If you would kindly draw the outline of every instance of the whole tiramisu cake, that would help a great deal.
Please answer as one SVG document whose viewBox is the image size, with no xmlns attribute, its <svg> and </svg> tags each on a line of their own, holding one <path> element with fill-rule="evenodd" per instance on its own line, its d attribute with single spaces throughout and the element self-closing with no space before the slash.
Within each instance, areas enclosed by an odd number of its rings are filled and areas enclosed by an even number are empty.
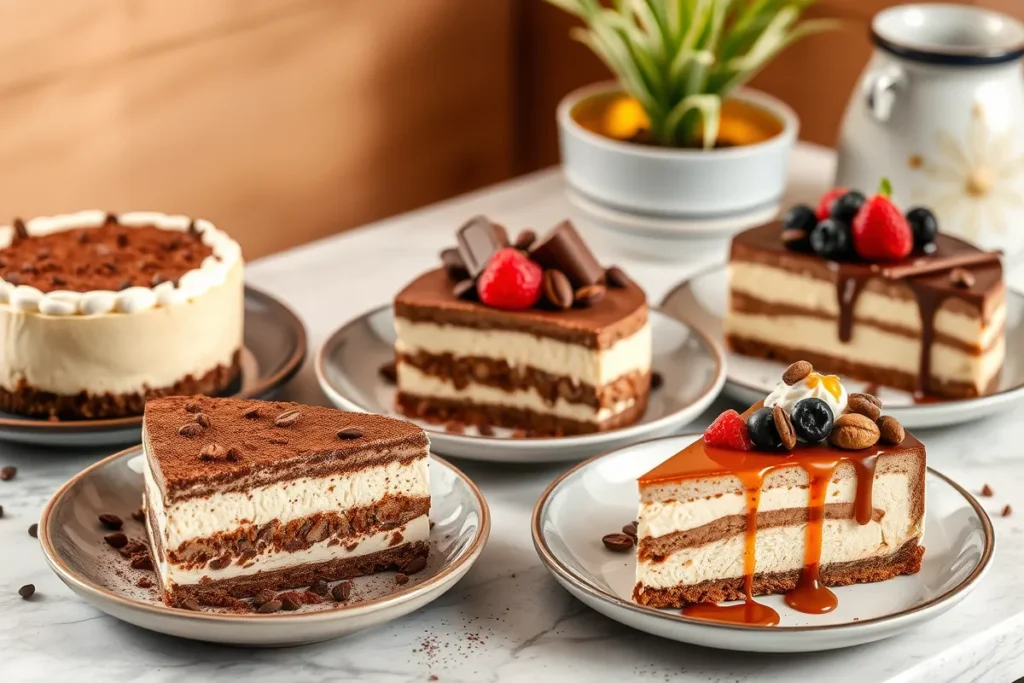
<svg viewBox="0 0 1024 683">
<path fill-rule="evenodd" d="M 106 418 L 141 414 L 146 398 L 171 394 L 216 393 L 229 385 L 238 375 L 243 328 L 243 262 L 238 244 L 207 221 L 153 213 L 108 214 L 92 211 L 27 221 L 0 228 L 0 392 L 0 410 L 31 416 L 67 419 Z"/>
<path fill-rule="evenodd" d="M 457 247 L 442 252 L 443 267 L 425 273 L 402 290 L 395 299 L 398 406 L 407 416 L 476 425 L 486 432 L 491 426 L 519 429 L 530 435 L 569 435 L 609 430 L 636 422 L 645 413 L 650 387 L 652 346 L 645 293 L 618 268 L 601 268 L 573 226 L 565 221 L 540 238 L 525 230 L 511 245 L 504 229 L 479 216 L 458 230 Z"/>
<path fill-rule="evenodd" d="M 970 244 L 938 232 L 936 218 L 925 208 L 914 208 L 905 216 L 890 202 L 884 189 L 869 199 L 859 192 L 840 189 L 826 194 L 817 210 L 801 205 L 789 210 L 782 221 L 743 232 L 733 239 L 729 265 L 730 300 L 724 323 L 727 343 L 736 353 L 791 362 L 802 357 L 829 371 L 877 384 L 913 392 L 920 398 L 931 396 L 958 398 L 978 396 L 997 385 L 1004 356 L 1005 291 L 998 253 L 981 252 Z"/>
<path fill-rule="evenodd" d="M 637 534 L 637 573 L 634 600 L 655 607 L 683 607 L 686 615 L 718 621 L 770 625 L 778 624 L 778 615 L 770 607 L 752 601 L 755 595 L 784 594 L 787 605 L 801 612 L 821 614 L 835 609 L 838 600 L 827 587 L 880 581 L 921 570 L 925 495 L 925 447 L 891 417 L 881 415 L 881 404 L 874 396 L 847 392 L 837 377 L 814 372 L 808 362 L 793 363 L 771 395 L 742 415 L 732 410 L 722 413 L 699 440 L 639 478 L 640 500 Z M 743 599 L 740 605 L 719 606 L 716 602 Z"/>
<path fill-rule="evenodd" d="M 261 591 L 298 587 L 398 568 L 409 574 L 424 568 L 428 551 L 429 523 L 428 438 L 422 429 L 406 422 L 379 416 L 287 403 L 192 397 L 170 397 L 148 401 L 144 417 L 145 487 L 146 520 L 154 564 L 167 605 L 218 604 L 219 596 L 250 597 Z"/>
</svg>

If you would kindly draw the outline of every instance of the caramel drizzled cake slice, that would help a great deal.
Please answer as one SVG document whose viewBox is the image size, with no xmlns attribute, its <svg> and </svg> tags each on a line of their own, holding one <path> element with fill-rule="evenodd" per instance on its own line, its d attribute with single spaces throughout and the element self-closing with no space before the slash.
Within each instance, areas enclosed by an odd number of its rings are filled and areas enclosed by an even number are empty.
<svg viewBox="0 0 1024 683">
<path fill-rule="evenodd" d="M 396 568 L 409 572 L 423 568 L 428 550 L 429 525 L 428 438 L 415 425 L 385 417 L 289 403 L 173 396 L 148 402 L 144 418 L 143 445 L 146 457 L 145 486 L 148 531 L 156 569 L 167 605 L 177 606 L 196 599 L 200 604 L 217 593 L 246 598 L 263 589 L 276 590 L 309 585 L 319 579 L 330 581 Z"/>
</svg>

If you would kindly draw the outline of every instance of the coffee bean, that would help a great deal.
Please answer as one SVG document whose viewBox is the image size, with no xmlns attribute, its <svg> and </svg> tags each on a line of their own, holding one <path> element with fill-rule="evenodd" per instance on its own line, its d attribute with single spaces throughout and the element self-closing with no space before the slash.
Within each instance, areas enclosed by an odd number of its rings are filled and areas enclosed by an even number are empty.
<svg viewBox="0 0 1024 683">
<path fill-rule="evenodd" d="M 782 376 L 783 381 L 786 385 L 791 386 L 797 382 L 805 378 L 813 372 L 813 366 L 809 362 L 801 360 L 793 363 L 786 369 Z"/>
<path fill-rule="evenodd" d="M 905 438 L 906 433 L 904 428 L 893 416 L 882 416 L 877 422 L 880 434 L 880 440 L 884 443 L 892 445 L 899 445 Z"/>
<path fill-rule="evenodd" d="M 869 400 L 864 396 L 855 394 L 848 397 L 848 404 L 847 408 L 848 412 L 860 414 L 865 416 L 872 420 L 879 421 L 880 413 L 880 408 Z"/>
<path fill-rule="evenodd" d="M 615 552 L 628 552 L 633 546 L 633 539 L 629 536 L 623 533 L 613 533 L 603 536 L 602 541 L 606 548 Z"/>
<path fill-rule="evenodd" d="M 261 413 L 260 406 L 255 405 L 246 409 L 242 414 L 243 418 L 253 420 L 260 419 Z"/>
<path fill-rule="evenodd" d="M 350 596 L 352 588 L 352 582 L 347 580 L 339 583 L 332 588 L 331 593 L 334 600 L 341 602 L 347 600 Z"/>
<path fill-rule="evenodd" d="M 617 266 L 610 266 L 605 273 L 605 280 L 608 286 L 615 288 L 628 288 L 632 283 L 631 279 L 627 276 L 623 270 Z"/>
<path fill-rule="evenodd" d="M 299 410 L 295 409 L 291 409 L 283 412 L 276 417 L 274 421 L 275 426 L 280 427 L 287 427 L 292 425 L 299 419 L 301 414 Z"/>
<path fill-rule="evenodd" d="M 605 286 L 598 284 L 584 286 L 575 291 L 574 304 L 583 308 L 587 308 L 596 305 L 603 299 L 606 293 Z"/>
<path fill-rule="evenodd" d="M 226 459 L 227 453 L 227 449 L 219 444 L 214 443 L 210 443 L 203 446 L 200 452 L 200 460 L 206 461 L 221 460 Z"/>
<path fill-rule="evenodd" d="M 650 390 L 655 391 L 659 389 L 663 386 L 664 382 L 664 376 L 659 372 L 655 371 L 651 373 L 650 386 Z"/>
<path fill-rule="evenodd" d="M 621 532 L 628 536 L 635 542 L 637 538 L 638 532 L 637 525 L 635 522 L 631 522 L 631 523 L 624 525 Z"/>
<path fill-rule="evenodd" d="M 409 582 L 409 578 L 406 574 L 402 572 L 398 572 L 395 577 L 395 580 L 398 585 L 403 585 Z"/>
<path fill-rule="evenodd" d="M 380 366 L 378 373 L 383 380 L 389 384 L 393 385 L 397 383 L 397 364 L 393 361 L 389 361 Z"/>
<path fill-rule="evenodd" d="M 104 527 L 113 531 L 121 530 L 123 526 L 123 521 L 116 515 L 109 513 L 99 514 L 98 518 L 100 522 Z"/>
<path fill-rule="evenodd" d="M 194 419 L 195 423 L 206 429 L 210 428 L 211 424 L 211 421 L 209 417 L 203 413 L 195 413 Z"/>
<path fill-rule="evenodd" d="M 104 536 L 104 539 L 108 545 L 116 549 L 125 547 L 128 543 L 128 539 L 125 533 L 118 531 Z"/>
<path fill-rule="evenodd" d="M 204 430 L 200 424 L 193 422 L 182 425 L 178 430 L 178 434 L 187 438 L 193 438 L 202 434 Z"/>
<path fill-rule="evenodd" d="M 839 448 L 849 450 L 861 450 L 875 445 L 880 437 L 879 427 L 868 417 L 855 413 L 847 413 L 836 418 L 833 429 L 829 436 L 829 442 Z"/>
<path fill-rule="evenodd" d="M 355 427 L 345 427 L 337 432 L 338 439 L 347 440 L 352 440 L 361 438 L 364 434 L 361 430 Z"/>
<path fill-rule="evenodd" d="M 256 612 L 260 614 L 268 614 L 276 612 L 282 609 L 284 601 L 275 599 L 274 600 L 270 600 L 262 604 L 257 608 Z"/>
<path fill-rule="evenodd" d="M 35 586 L 32 584 L 26 584 L 19 588 L 18 592 L 22 599 L 27 600 L 33 596 L 35 592 Z"/>
<path fill-rule="evenodd" d="M 773 409 L 773 420 L 783 446 L 787 450 L 791 450 L 795 447 L 797 440 L 795 431 L 789 415 L 780 405 L 775 405 Z"/>
<path fill-rule="evenodd" d="M 529 249 L 532 244 L 536 241 L 537 236 L 534 230 L 526 229 L 519 233 L 513 245 L 516 248 L 524 251 Z"/>
<path fill-rule="evenodd" d="M 184 411 L 191 413 L 196 413 L 200 412 L 201 408 L 197 402 L 193 401 L 188 401 L 184 406 Z"/>
<path fill-rule="evenodd" d="M 543 272 L 543 290 L 545 298 L 553 307 L 560 309 L 567 309 L 571 307 L 573 303 L 574 295 L 571 284 L 567 277 L 562 271 L 550 269 Z"/>
<path fill-rule="evenodd" d="M 12 479 L 16 476 L 17 472 L 17 468 L 13 466 L 5 466 L 0 469 L 0 480 L 7 481 Z"/>
<path fill-rule="evenodd" d="M 253 598 L 253 604 L 258 607 L 275 599 L 277 595 L 272 590 L 262 589 Z"/>
<path fill-rule="evenodd" d="M 875 405 L 881 410 L 883 406 L 882 401 L 872 394 L 854 392 L 849 395 L 849 399 L 863 399 Z"/>
</svg>

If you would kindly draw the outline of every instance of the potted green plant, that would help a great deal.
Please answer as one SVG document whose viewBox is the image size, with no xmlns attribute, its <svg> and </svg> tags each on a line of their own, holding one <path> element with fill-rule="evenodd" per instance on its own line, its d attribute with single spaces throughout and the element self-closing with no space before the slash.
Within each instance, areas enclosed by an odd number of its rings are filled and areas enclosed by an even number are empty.
<svg viewBox="0 0 1024 683">
<path fill-rule="evenodd" d="M 616 0 L 609 6 L 598 0 L 547 0 L 582 19 L 583 26 L 573 31 L 573 36 L 591 48 L 617 78 L 616 82 L 600 83 L 574 91 L 561 101 L 557 113 L 563 166 L 571 200 L 599 222 L 614 221 L 618 228 L 681 226 L 686 236 L 709 233 L 720 243 L 724 238 L 715 232 L 724 225 L 730 232 L 775 214 L 784 189 L 788 156 L 800 128 L 795 113 L 779 99 L 741 87 L 785 47 L 803 36 L 830 27 L 829 20 L 801 20 L 802 11 L 815 0 Z M 671 255 L 660 246 L 653 248 L 659 255 Z M 687 255 L 702 255 L 699 250 L 687 249 Z"/>
</svg>

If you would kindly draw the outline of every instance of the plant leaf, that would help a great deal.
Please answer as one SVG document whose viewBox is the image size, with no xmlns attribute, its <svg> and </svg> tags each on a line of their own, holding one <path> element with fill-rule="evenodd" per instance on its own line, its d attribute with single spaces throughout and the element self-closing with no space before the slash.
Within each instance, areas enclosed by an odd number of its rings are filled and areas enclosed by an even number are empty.
<svg viewBox="0 0 1024 683">
<path fill-rule="evenodd" d="M 703 94 L 687 96 L 672 109 L 666 120 L 666 127 L 670 130 L 674 130 L 683 120 L 685 115 L 692 110 L 698 111 L 701 115 L 703 127 L 703 144 L 705 149 L 712 148 L 717 138 L 721 100 L 717 95 Z M 679 140 L 685 144 L 687 140 Z"/>
</svg>

